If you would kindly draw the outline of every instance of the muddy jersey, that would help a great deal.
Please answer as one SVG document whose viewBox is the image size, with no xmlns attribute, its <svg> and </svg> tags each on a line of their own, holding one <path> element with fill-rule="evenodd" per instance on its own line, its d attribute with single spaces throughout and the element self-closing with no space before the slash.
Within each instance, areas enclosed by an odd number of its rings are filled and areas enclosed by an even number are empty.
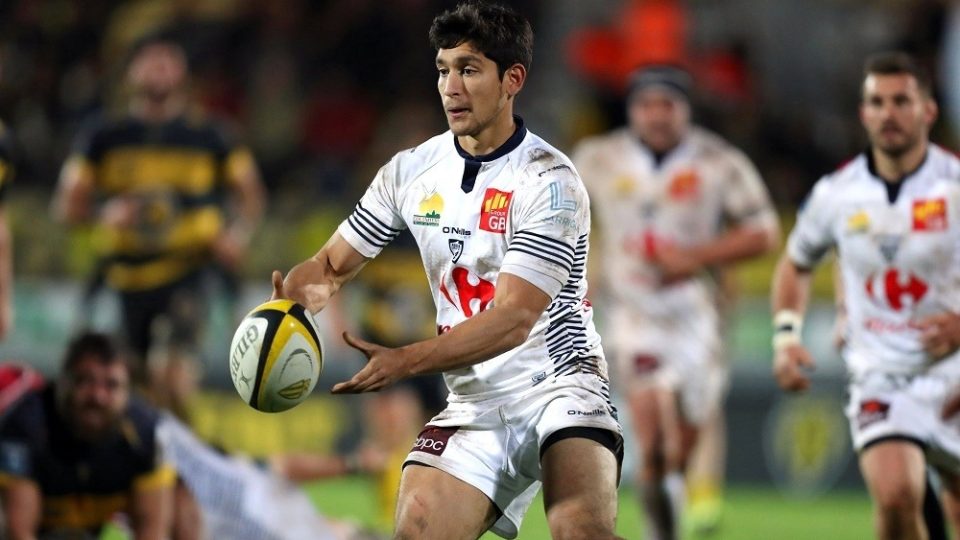
<svg viewBox="0 0 960 540">
<path fill-rule="evenodd" d="M 626 128 L 583 140 L 574 154 L 574 161 L 590 193 L 594 216 L 601 234 L 599 269 L 609 298 L 623 306 L 657 319 L 684 319 L 692 312 L 715 311 L 714 284 L 707 274 L 664 287 L 657 269 L 650 261 L 658 246 L 669 244 L 680 247 L 703 245 L 721 234 L 728 223 L 776 229 L 776 217 L 766 189 L 756 169 L 744 154 L 711 132 L 693 126 L 678 148 L 658 158 Z"/>
<path fill-rule="evenodd" d="M 453 401 L 473 401 L 515 392 L 571 373 L 595 373 L 606 379 L 606 364 L 592 320 L 592 308 L 585 300 L 590 211 L 588 198 L 578 175 L 566 156 L 526 129 L 517 117 L 517 129 L 507 142 L 491 154 L 472 157 L 461 148 L 450 131 L 394 156 L 379 172 L 350 217 L 339 226 L 339 233 L 365 257 L 374 257 L 406 227 L 417 241 L 437 311 L 438 332 L 442 333 L 492 306 L 497 279 L 502 271 L 519 276 L 545 292 L 552 300 L 523 344 L 492 359 L 444 374 Z"/>
<path fill-rule="evenodd" d="M 848 318 L 847 349 L 844 354 L 849 368 L 856 376 L 867 370 L 894 373 L 915 373 L 923 370 L 933 361 L 923 350 L 916 322 L 923 317 L 947 311 L 960 312 L 960 160 L 941 148 L 931 145 L 921 166 L 898 184 L 888 184 L 875 175 L 869 151 L 818 182 L 801 213 L 788 241 L 788 255 L 799 266 L 811 267 L 832 247 L 838 251 Z"/>
</svg>

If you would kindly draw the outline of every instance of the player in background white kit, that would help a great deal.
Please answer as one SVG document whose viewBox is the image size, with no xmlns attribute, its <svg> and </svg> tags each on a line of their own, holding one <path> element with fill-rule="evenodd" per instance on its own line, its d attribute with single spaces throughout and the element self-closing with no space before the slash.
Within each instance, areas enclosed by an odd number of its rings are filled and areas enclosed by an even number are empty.
<svg viewBox="0 0 960 540">
<path fill-rule="evenodd" d="M 717 308 L 717 285 L 709 272 L 775 249 L 779 235 L 778 222 L 762 180 L 746 156 L 716 135 L 690 123 L 690 74 L 676 66 L 656 65 L 640 68 L 632 75 L 627 100 L 629 126 L 581 142 L 573 156 L 591 196 L 593 216 L 600 231 L 603 297 L 612 302 L 604 339 L 612 352 L 617 385 L 629 404 L 633 428 L 640 448 L 637 483 L 648 521 L 648 538 L 678 538 L 684 487 L 684 471 L 700 427 L 711 418 L 716 422 L 727 381 L 727 369 L 722 361 Z"/>
<path fill-rule="evenodd" d="M 849 378 L 849 402 L 846 411 L 864 479 L 874 502 L 875 526 L 879 539 L 911 539 L 928 537 L 921 513 L 926 464 L 936 468 L 941 479 L 944 512 L 956 532 L 960 523 L 960 424 L 942 418 L 943 406 L 951 388 L 960 382 L 960 357 L 957 353 L 960 304 L 960 159 L 929 142 L 928 134 L 938 115 L 929 79 L 910 56 L 900 53 L 883 53 L 870 57 L 865 64 L 860 117 L 870 142 L 868 150 L 817 183 L 796 224 L 773 277 L 772 306 L 774 313 L 774 373 L 781 388 L 791 391 L 805 390 L 810 384 L 806 371 L 815 365 L 801 342 L 801 324 L 809 293 L 811 269 L 831 247 L 838 253 L 848 328 L 843 352 Z"/>
<path fill-rule="evenodd" d="M 546 517 L 554 538 L 614 539 L 622 436 L 609 395 L 606 363 L 585 294 L 590 212 L 587 194 L 570 160 L 528 130 L 513 112 L 514 99 L 524 85 L 532 54 L 532 32 L 528 22 L 509 8 L 470 1 L 434 18 L 429 39 L 437 52 L 438 88 L 450 130 L 395 156 L 381 169 L 354 211 L 315 256 L 294 267 L 284 279 L 274 272 L 274 297 L 293 298 L 314 313 L 322 309 L 334 293 L 406 227 L 417 241 L 437 309 L 438 336 L 400 348 L 387 348 L 344 334 L 347 343 L 366 354 L 369 363 L 350 380 L 333 386 L 333 393 L 374 392 L 410 375 L 442 372 L 450 392 L 447 408 L 434 418 L 416 441 L 403 469 L 397 509 L 395 539 L 476 539 L 489 529 L 506 538 L 515 538 L 524 513 L 543 482 Z"/>
</svg>

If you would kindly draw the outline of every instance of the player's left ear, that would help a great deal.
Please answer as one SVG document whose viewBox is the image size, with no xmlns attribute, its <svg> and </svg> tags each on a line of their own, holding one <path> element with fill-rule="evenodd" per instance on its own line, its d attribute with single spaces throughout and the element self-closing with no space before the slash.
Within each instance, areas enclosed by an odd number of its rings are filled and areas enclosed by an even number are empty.
<svg viewBox="0 0 960 540">
<path fill-rule="evenodd" d="M 515 97 L 520 91 L 524 85 L 527 74 L 526 68 L 521 64 L 518 63 L 513 65 L 504 72 L 502 82 L 509 97 Z"/>
</svg>

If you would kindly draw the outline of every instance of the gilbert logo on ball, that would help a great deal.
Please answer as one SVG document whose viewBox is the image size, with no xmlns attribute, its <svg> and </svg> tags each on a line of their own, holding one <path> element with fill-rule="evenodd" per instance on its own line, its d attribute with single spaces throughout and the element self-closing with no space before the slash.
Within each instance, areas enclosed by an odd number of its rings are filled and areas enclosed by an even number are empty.
<svg viewBox="0 0 960 540">
<path fill-rule="evenodd" d="M 255 308 L 244 317 L 234 335 L 231 346 L 229 363 L 231 378 L 241 398 L 253 408 L 266 412 L 280 412 L 294 407 L 309 396 L 317 382 L 323 366 L 323 346 L 311 315 L 299 304 L 291 300 L 282 299 L 269 301 Z"/>
</svg>

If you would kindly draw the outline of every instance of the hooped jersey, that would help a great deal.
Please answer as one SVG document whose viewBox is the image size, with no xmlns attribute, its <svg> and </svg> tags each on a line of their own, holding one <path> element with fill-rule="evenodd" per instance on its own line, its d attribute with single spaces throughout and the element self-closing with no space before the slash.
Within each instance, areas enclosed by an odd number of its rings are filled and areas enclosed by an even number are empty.
<svg viewBox="0 0 960 540">
<path fill-rule="evenodd" d="M 728 224 L 754 226 L 776 230 L 777 220 L 766 189 L 756 169 L 744 154 L 713 133 L 693 126 L 680 145 L 659 160 L 627 127 L 584 140 L 573 154 L 574 161 L 590 194 L 594 215 L 600 231 L 603 287 L 609 299 L 621 306 L 665 322 L 688 319 L 689 314 L 715 311 L 714 284 L 708 274 L 669 285 L 663 284 L 656 266 L 650 263 L 655 251 L 662 245 L 688 247 L 708 243 L 720 234 Z"/>
<path fill-rule="evenodd" d="M 847 349 L 844 354 L 849 370 L 856 376 L 867 370 L 907 374 L 922 371 L 933 361 L 923 350 L 916 322 L 923 317 L 947 311 L 960 312 L 960 159 L 932 144 L 922 165 L 897 185 L 888 185 L 874 173 L 869 152 L 859 156 L 841 169 L 823 178 L 817 183 L 790 236 L 787 247 L 790 258 L 801 267 L 811 267 L 829 250 L 835 247 L 838 253 L 848 319 Z"/>
<path fill-rule="evenodd" d="M 555 377 L 589 371 L 607 379 L 606 364 L 593 322 L 592 308 L 585 298 L 587 287 L 585 275 L 590 219 L 588 196 L 569 158 L 527 130 L 516 116 L 517 128 L 513 136 L 497 150 L 484 156 L 471 156 L 461 149 L 450 131 L 394 156 L 379 172 L 350 217 L 339 226 L 339 233 L 365 257 L 374 257 L 406 227 L 417 241 L 437 311 L 438 333 L 444 332 L 492 306 L 498 277 L 502 271 L 521 277 L 546 293 L 552 300 L 523 344 L 492 359 L 444 374 L 452 401 L 472 401 L 500 396 L 536 385 Z"/>
</svg>

